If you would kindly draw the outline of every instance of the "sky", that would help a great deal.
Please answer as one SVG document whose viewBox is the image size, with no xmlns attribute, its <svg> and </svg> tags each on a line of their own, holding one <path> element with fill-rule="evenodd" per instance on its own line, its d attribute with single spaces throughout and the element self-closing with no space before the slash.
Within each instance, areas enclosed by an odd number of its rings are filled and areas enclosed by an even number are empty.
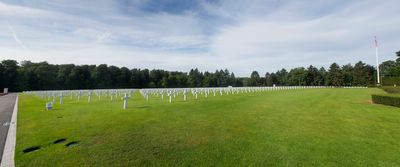
<svg viewBox="0 0 400 167">
<path fill-rule="evenodd" d="M 105 64 L 131 68 L 142 68 L 187 71 L 196 67 L 203 71 L 213 71 L 226 68 L 238 76 L 249 76 L 252 71 L 256 70 L 263 75 L 266 72 L 274 72 L 282 68 L 306 67 L 312 65 L 319 67 L 327 67 L 334 62 L 342 65 L 361 61 L 375 66 L 375 57 L 374 36 L 378 37 L 380 61 L 394 60 L 396 51 L 400 50 L 400 1 L 396 0 L 272 0 L 198 0 L 194 1 L 186 0 L 70 0 L 0 0 L 0 59 L 29 60 L 35 62 L 46 61 L 53 64 Z"/>
</svg>

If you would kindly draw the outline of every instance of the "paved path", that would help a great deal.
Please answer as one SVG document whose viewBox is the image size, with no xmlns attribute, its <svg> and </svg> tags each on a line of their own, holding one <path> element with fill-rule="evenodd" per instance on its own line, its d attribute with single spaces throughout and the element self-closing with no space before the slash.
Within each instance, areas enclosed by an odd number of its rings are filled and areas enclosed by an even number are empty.
<svg viewBox="0 0 400 167">
<path fill-rule="evenodd" d="M 15 102 L 17 95 L 16 93 L 12 93 L 4 96 L 0 96 L 0 163 L 3 155 L 3 152 L 7 136 L 9 127 L 10 127 L 10 123 L 13 112 Z"/>
</svg>

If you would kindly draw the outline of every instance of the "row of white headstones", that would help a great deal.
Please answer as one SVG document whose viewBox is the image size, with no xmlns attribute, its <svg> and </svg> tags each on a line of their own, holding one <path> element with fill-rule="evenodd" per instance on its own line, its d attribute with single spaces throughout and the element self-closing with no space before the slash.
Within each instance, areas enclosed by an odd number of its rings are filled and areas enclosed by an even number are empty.
<svg viewBox="0 0 400 167">
<path fill-rule="evenodd" d="M 72 99 L 76 96 L 77 101 L 81 101 L 81 100 L 85 95 L 87 98 L 87 102 L 90 103 L 93 99 L 93 95 L 97 96 L 98 100 L 101 100 L 102 97 L 108 98 L 112 101 L 113 101 L 121 97 L 122 100 L 124 100 L 124 109 L 128 108 L 127 107 L 127 100 L 139 89 L 97 89 L 93 90 L 60 90 L 38 91 L 26 91 L 22 93 L 35 96 L 37 96 L 48 101 L 51 101 L 46 103 L 46 109 L 51 109 L 56 101 L 56 99 L 59 99 L 59 104 L 63 104 L 64 100 L 64 98 L 69 97 Z"/>
<path fill-rule="evenodd" d="M 164 100 L 164 96 L 167 96 L 169 103 L 172 103 L 173 99 L 180 95 L 183 95 L 183 100 L 187 101 L 189 94 L 196 99 L 198 99 L 200 95 L 206 98 L 210 96 L 220 96 L 233 94 L 248 93 L 270 91 L 279 90 L 302 89 L 314 89 L 331 88 L 335 87 L 321 86 L 276 86 L 272 87 L 218 87 L 196 88 L 163 88 L 141 89 L 106 89 L 84 90 L 62 90 L 40 91 L 27 91 L 23 93 L 30 95 L 38 96 L 49 101 L 52 99 L 52 101 L 46 103 L 46 107 L 49 111 L 52 107 L 58 97 L 60 105 L 64 102 L 64 98 L 70 96 L 72 100 L 75 96 L 79 102 L 83 96 L 87 96 L 87 102 L 91 102 L 94 94 L 100 100 L 102 96 L 110 98 L 111 101 L 120 98 L 123 100 L 123 108 L 126 109 L 128 105 L 128 100 L 137 91 L 148 101 L 150 96 L 158 97 Z M 342 87 L 345 88 L 367 88 L 365 87 Z"/>
</svg>

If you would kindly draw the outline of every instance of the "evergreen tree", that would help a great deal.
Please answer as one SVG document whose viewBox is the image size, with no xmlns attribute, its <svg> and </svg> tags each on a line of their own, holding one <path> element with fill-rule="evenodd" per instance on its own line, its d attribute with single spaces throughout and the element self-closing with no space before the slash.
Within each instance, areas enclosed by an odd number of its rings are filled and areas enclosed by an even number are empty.
<svg viewBox="0 0 400 167">
<path fill-rule="evenodd" d="M 368 68 L 367 70 L 366 66 L 363 62 L 359 61 L 359 62 L 355 64 L 354 69 L 354 74 L 353 72 L 354 80 L 354 85 L 361 86 L 367 86 L 368 82 L 368 77 L 370 77 L 368 73 Z"/>
<path fill-rule="evenodd" d="M 253 71 L 251 74 L 248 85 L 251 86 L 260 86 L 261 84 L 261 79 L 257 71 Z"/>
<path fill-rule="evenodd" d="M 343 77 L 343 85 L 346 86 L 350 86 L 354 85 L 353 78 L 354 72 L 353 72 L 354 70 L 352 65 L 351 64 L 347 64 L 342 67 Z"/>
<path fill-rule="evenodd" d="M 380 66 L 380 73 L 382 77 L 391 77 L 400 76 L 400 65 L 399 65 L 400 63 L 396 63 L 395 61 L 390 60 L 388 61 L 382 62 L 382 64 Z"/>
<path fill-rule="evenodd" d="M 343 76 L 342 71 L 339 66 L 338 64 L 334 63 L 330 66 L 329 71 L 329 72 L 327 76 L 327 85 L 330 86 L 342 86 L 343 84 Z"/>
<path fill-rule="evenodd" d="M 120 70 L 120 74 L 121 75 L 117 76 L 117 87 L 122 88 L 128 88 L 130 87 L 131 75 L 130 70 L 127 68 L 126 67 L 122 67 Z"/>
<path fill-rule="evenodd" d="M 289 85 L 287 81 L 287 77 L 288 73 L 286 69 L 283 68 L 283 69 L 277 71 L 276 73 L 277 77 L 277 81 L 276 85 L 281 86 L 285 86 Z"/>
<path fill-rule="evenodd" d="M 319 83 L 317 85 L 321 86 L 325 86 L 326 84 L 327 72 L 324 67 L 321 67 L 318 72 L 318 75 L 316 79 L 317 81 L 315 82 Z"/>
<path fill-rule="evenodd" d="M 271 75 L 268 71 L 265 75 L 265 85 L 268 86 L 272 86 L 273 85 L 272 76 L 271 77 L 272 73 Z"/>
<path fill-rule="evenodd" d="M 17 72 L 18 65 L 17 61 L 13 60 L 4 60 L 1 62 L 2 66 L 2 84 L 3 88 L 9 88 L 10 91 L 15 91 L 17 87 L 17 78 L 18 70 Z"/>
<path fill-rule="evenodd" d="M 304 68 L 303 67 L 299 67 L 291 70 L 290 71 L 288 74 L 287 81 L 288 79 L 289 85 L 296 86 L 301 86 L 306 85 L 306 76 L 307 74 Z"/>
<path fill-rule="evenodd" d="M 200 87 L 202 86 L 202 82 L 203 78 L 202 75 L 197 68 L 195 70 L 191 69 L 189 73 L 188 80 L 189 87 Z"/>
<path fill-rule="evenodd" d="M 311 66 L 308 67 L 306 73 L 306 85 L 311 86 L 315 86 L 319 85 L 318 80 L 317 81 L 319 74 L 319 73 L 318 69 L 311 65 Z"/>
<path fill-rule="evenodd" d="M 112 79 L 110 75 L 109 70 L 106 64 L 102 64 L 98 66 L 97 66 L 93 74 L 93 78 L 94 78 L 96 82 L 96 86 L 95 87 L 99 89 L 103 89 L 112 87 Z"/>
</svg>

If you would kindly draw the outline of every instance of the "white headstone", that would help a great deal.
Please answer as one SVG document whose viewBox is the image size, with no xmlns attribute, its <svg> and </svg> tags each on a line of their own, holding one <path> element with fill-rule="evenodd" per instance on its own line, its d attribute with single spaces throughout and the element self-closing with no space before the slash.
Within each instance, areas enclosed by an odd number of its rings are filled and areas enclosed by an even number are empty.
<svg viewBox="0 0 400 167">
<path fill-rule="evenodd" d="M 183 92 L 184 97 L 184 101 L 186 101 L 187 97 L 187 91 L 186 88 Z"/>
<path fill-rule="evenodd" d="M 46 110 L 48 111 L 52 109 L 53 107 L 53 102 L 49 102 L 47 103 L 46 104 Z"/>
<path fill-rule="evenodd" d="M 60 96 L 60 104 L 64 103 L 63 102 L 63 93 L 61 93 Z"/>
<path fill-rule="evenodd" d="M 124 102 L 123 108 L 126 109 L 127 107 L 127 102 L 129 98 L 126 92 L 124 96 L 124 97 L 121 98 Z"/>
<path fill-rule="evenodd" d="M 169 97 L 169 102 L 172 103 L 172 92 L 171 91 L 167 91 L 169 92 L 167 93 Z"/>
<path fill-rule="evenodd" d="M 80 99 L 82 92 L 80 90 L 78 93 L 78 101 L 80 101 Z"/>
<path fill-rule="evenodd" d="M 92 92 L 89 92 L 88 95 L 88 101 L 90 104 L 91 100 Z"/>
</svg>

